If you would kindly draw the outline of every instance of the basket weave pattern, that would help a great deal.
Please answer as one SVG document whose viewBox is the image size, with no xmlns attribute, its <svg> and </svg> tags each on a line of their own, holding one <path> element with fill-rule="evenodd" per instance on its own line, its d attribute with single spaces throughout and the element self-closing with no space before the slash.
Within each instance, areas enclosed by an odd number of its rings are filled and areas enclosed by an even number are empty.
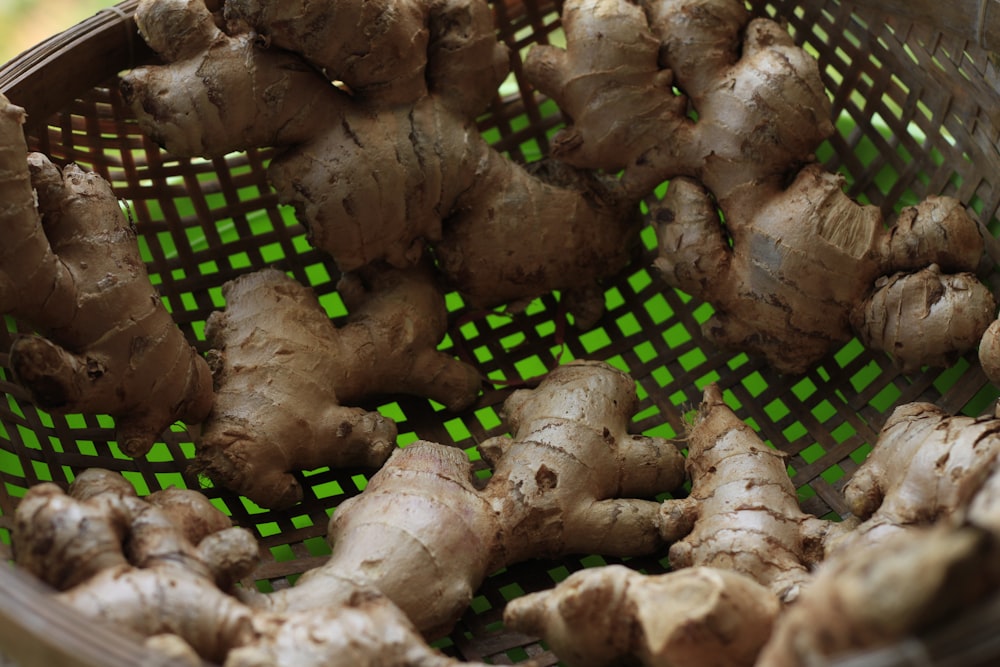
<svg viewBox="0 0 1000 667">
<path fill-rule="evenodd" d="M 518 316 L 471 313 L 454 294 L 449 298 L 452 326 L 444 348 L 474 363 L 495 383 L 468 412 L 452 415 L 421 399 L 394 397 L 380 408 L 397 422 L 403 442 L 421 438 L 472 450 L 478 442 L 505 432 L 499 409 L 510 388 L 558 362 L 574 358 L 599 358 L 628 370 L 639 384 L 641 404 L 633 430 L 666 437 L 683 436 L 686 413 L 698 404 L 705 383 L 715 381 L 735 399 L 740 417 L 751 422 L 769 442 L 785 452 L 804 510 L 823 517 L 846 513 L 839 489 L 861 461 L 893 406 L 913 400 L 930 400 L 953 412 L 980 414 L 996 396 L 972 356 L 951 367 L 904 376 L 887 359 L 852 342 L 802 377 L 780 377 L 756 360 L 715 349 L 699 332 L 711 309 L 665 286 L 649 267 L 654 237 L 646 234 L 647 257 L 608 285 L 607 311 L 595 329 L 581 333 L 565 322 L 557 295 L 545 295 Z M 205 318 L 223 305 L 220 286 L 241 273 L 275 265 L 313 287 L 337 324 L 347 315 L 334 290 L 338 274 L 330 258 L 311 247 L 291 211 L 279 206 L 264 173 L 271 153 L 257 149 L 216 160 L 176 160 L 143 136 L 118 95 L 115 73 L 149 58 L 128 19 L 136 3 L 127 1 L 101 20 L 116 47 L 78 94 L 59 100 L 18 99 L 17 90 L 34 90 L 21 80 L 40 77 L 46 58 L 24 56 L 0 70 L 0 90 L 30 113 L 30 145 L 60 162 L 76 162 L 108 179 L 129 208 L 147 254 L 150 275 L 181 328 L 203 352 Z M 818 57 L 840 129 L 818 155 L 829 169 L 845 174 L 850 194 L 892 212 L 929 194 L 951 194 L 971 207 L 985 224 L 993 221 L 1000 203 L 999 109 L 995 61 L 968 36 L 943 34 L 930 25 L 834 2 L 805 2 L 750 2 L 755 12 L 777 17 Z M 76 472 L 95 465 L 119 471 L 149 492 L 176 484 L 198 489 L 204 483 L 185 470 L 194 450 L 192 434 L 176 425 L 146 458 L 132 460 L 117 451 L 111 419 L 100 416 L 55 416 L 36 411 L 6 369 L 8 343 L 23 327 L 9 318 L 0 338 L 0 478 L 0 534 L 8 539 L 12 511 L 24 489 L 43 480 L 66 484 Z M 333 508 L 365 486 L 361 470 L 318 470 L 305 475 L 306 500 L 288 511 L 264 511 L 220 488 L 203 489 L 241 525 L 257 529 L 264 559 L 254 580 L 279 589 L 324 560 L 326 521 Z M 504 602 L 513 595 L 549 587 L 575 569 L 612 560 L 589 556 L 557 562 L 534 562 L 492 576 L 443 649 L 462 658 L 518 663 L 531 656 L 553 665 L 556 659 L 530 638 L 504 631 L 499 621 Z M 555 107 L 530 90 L 516 61 L 511 82 L 481 121 L 481 130 L 514 159 L 528 161 L 548 151 L 547 137 L 562 122 Z M 494 4 L 500 35 L 515 54 L 548 38 L 558 26 L 556 5 L 526 1 Z M 650 572 L 664 570 L 666 556 L 629 562 Z M 80 25 L 76 37 L 86 40 L 86 26 Z M 131 63 L 113 59 L 129 52 Z"/>
</svg>

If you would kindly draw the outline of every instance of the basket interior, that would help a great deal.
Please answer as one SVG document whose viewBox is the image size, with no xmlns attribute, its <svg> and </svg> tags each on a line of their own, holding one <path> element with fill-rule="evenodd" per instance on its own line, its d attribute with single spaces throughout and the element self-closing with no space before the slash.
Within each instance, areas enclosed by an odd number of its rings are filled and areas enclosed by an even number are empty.
<svg viewBox="0 0 1000 667">
<path fill-rule="evenodd" d="M 633 431 L 679 439 L 706 383 L 720 383 L 731 406 L 770 443 L 784 452 L 804 510 L 822 517 L 842 516 L 846 509 L 839 490 L 866 455 L 888 413 L 899 403 L 925 399 L 956 413 L 979 414 L 992 409 L 997 394 L 971 356 L 950 367 L 902 376 L 888 359 L 851 341 L 802 377 L 780 376 L 747 355 L 720 352 L 699 331 L 712 309 L 665 285 L 649 267 L 656 238 L 646 229 L 644 259 L 608 284 L 605 316 L 590 331 L 577 331 L 562 313 L 558 293 L 539 297 L 522 315 L 472 312 L 455 293 L 447 297 L 452 325 L 442 348 L 475 363 L 495 384 L 471 410 L 455 415 L 421 398 L 389 397 L 374 407 L 398 422 L 401 446 L 419 438 L 462 447 L 477 461 L 476 443 L 505 431 L 499 408 L 511 389 L 570 359 L 600 358 L 629 371 L 638 383 L 640 405 Z M 818 59 L 833 102 L 838 130 L 817 155 L 829 168 L 845 175 L 849 193 L 889 214 L 930 194 L 951 194 L 965 203 L 994 231 L 1000 192 L 991 180 L 998 174 L 996 71 L 989 54 L 964 37 L 835 2 L 750 2 L 755 12 L 778 17 Z M 311 247 L 290 209 L 278 205 L 264 172 L 272 153 L 264 148 L 213 160 L 175 160 L 143 136 L 121 100 L 113 74 L 90 82 L 79 97 L 62 100 L 52 115 L 35 113 L 32 99 L 10 98 L 32 114 L 30 145 L 61 162 L 76 162 L 108 178 L 134 218 L 151 277 L 179 326 L 205 352 L 204 323 L 210 313 L 224 306 L 221 284 L 240 274 L 270 265 L 284 269 L 314 289 L 336 324 L 347 314 L 336 292 L 337 271 L 329 257 Z M 113 420 L 101 415 L 51 415 L 33 408 L 6 368 L 10 339 L 25 328 L 8 316 L 0 340 L 0 532 L 9 557 L 11 513 L 26 488 L 44 480 L 66 485 L 80 469 L 97 466 L 120 471 L 142 492 L 173 486 L 200 488 L 241 525 L 256 529 L 264 559 L 250 586 L 281 588 L 324 559 L 326 522 L 336 505 L 364 489 L 367 471 L 319 469 L 302 474 L 307 499 L 288 511 L 265 511 L 192 475 L 185 469 L 194 452 L 193 436 L 182 424 L 173 427 L 144 459 L 125 458 L 114 441 Z M 458 657 L 517 663 L 533 656 L 550 665 L 556 660 L 535 640 L 505 631 L 499 619 L 506 599 L 550 586 L 575 570 L 613 560 L 586 555 L 565 560 L 527 563 L 492 575 L 453 634 L 437 646 Z M 529 88 L 517 64 L 480 126 L 486 137 L 516 160 L 531 161 L 548 152 L 548 139 L 562 122 L 558 109 Z M 518 54 L 534 43 L 560 41 L 557 7 L 548 2 L 494 3 L 501 38 Z M 666 568 L 665 555 L 629 563 L 652 573 Z M 120 61 L 104 65 L 108 73 L 131 65 Z"/>
</svg>

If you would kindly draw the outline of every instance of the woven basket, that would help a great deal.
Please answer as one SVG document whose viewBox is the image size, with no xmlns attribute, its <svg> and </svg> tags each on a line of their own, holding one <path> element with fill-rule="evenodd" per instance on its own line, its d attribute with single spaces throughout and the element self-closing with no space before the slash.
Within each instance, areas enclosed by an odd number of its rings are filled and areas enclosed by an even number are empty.
<svg viewBox="0 0 1000 667">
<path fill-rule="evenodd" d="M 633 430 L 671 438 L 683 433 L 686 413 L 698 404 L 704 384 L 716 380 L 766 440 L 786 452 L 804 511 L 829 518 L 846 512 L 839 490 L 863 459 L 891 408 L 906 401 L 927 400 L 955 413 L 978 414 L 991 410 L 996 395 L 972 356 L 949 368 L 902 376 L 888 359 L 851 342 L 802 377 L 781 377 L 747 356 L 720 352 L 702 338 L 699 328 L 711 309 L 665 286 L 648 268 L 649 256 L 610 284 L 605 317 L 586 333 L 564 327 L 556 294 L 539 298 L 523 315 L 471 318 L 461 307 L 453 307 L 448 349 L 476 362 L 484 374 L 499 382 L 467 413 L 446 416 L 426 401 L 404 397 L 378 407 L 398 422 L 403 444 L 418 437 L 467 449 L 505 430 L 498 411 L 511 386 L 570 358 L 599 358 L 629 370 L 640 386 L 641 405 Z M 203 322 L 221 304 L 220 285 L 239 274 L 270 265 L 286 269 L 333 305 L 337 272 L 329 258 L 308 245 L 303 228 L 278 204 L 265 178 L 266 149 L 209 161 L 172 159 L 142 135 L 119 98 L 115 76 L 121 71 L 153 59 L 130 19 L 137 2 L 128 0 L 51 39 L 0 68 L 0 91 L 28 111 L 30 145 L 62 162 L 74 161 L 103 175 L 130 206 L 147 251 L 149 271 L 182 330 L 203 350 Z M 987 47 L 1000 44 L 1000 9 L 994 1 L 937 3 L 865 1 L 858 7 L 834 0 L 750 2 L 756 12 L 779 17 L 819 58 L 840 130 L 819 153 L 828 168 L 845 174 L 851 194 L 891 212 L 932 193 L 955 195 L 991 225 L 1000 206 L 1000 100 L 995 62 Z M 121 471 L 143 492 L 175 485 L 200 488 L 203 482 L 185 472 L 194 447 L 188 431 L 174 426 L 146 458 L 132 461 L 116 449 L 111 420 L 102 416 L 52 416 L 36 410 L 5 368 L 0 368 L 0 538 L 9 546 L 12 511 L 27 487 L 45 480 L 65 484 L 82 468 L 98 466 Z M 138 643 L 89 622 L 47 599 L 39 586 L 13 567 L 0 570 L 0 648 L 21 665 L 126 666 L 153 664 Z M 308 490 L 304 503 L 284 512 L 262 511 L 239 497 L 215 488 L 203 489 L 241 525 L 256 529 L 264 558 L 254 578 L 278 588 L 324 560 L 328 512 L 364 487 L 360 471 L 318 470 L 302 476 Z M 506 631 L 499 620 L 507 598 L 550 587 L 573 571 L 613 560 L 587 556 L 513 566 L 489 578 L 452 635 L 437 645 L 454 656 L 511 664 L 534 658 L 544 665 L 558 662 L 537 640 Z M 548 149 L 546 137 L 561 121 L 557 110 L 523 85 L 511 85 L 482 120 L 482 130 L 514 159 L 530 161 Z M 991 652 L 990 635 L 957 638 L 952 627 L 940 634 L 855 660 L 851 665 L 907 665 L 915 647 L 926 664 L 992 664 L 1000 650 Z M 552 3 L 509 0 L 495 6 L 500 36 L 516 54 L 559 28 Z M 665 570 L 666 558 L 630 559 L 628 565 L 654 573 Z M 18 324 L 9 319 L 0 334 L 0 367 Z M 997 603 L 974 615 L 995 620 Z"/>
</svg>

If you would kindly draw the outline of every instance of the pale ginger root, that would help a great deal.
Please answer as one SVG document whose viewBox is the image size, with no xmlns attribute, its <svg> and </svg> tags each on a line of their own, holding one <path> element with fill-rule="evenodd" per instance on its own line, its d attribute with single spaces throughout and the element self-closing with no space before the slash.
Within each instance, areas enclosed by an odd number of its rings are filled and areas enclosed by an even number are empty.
<svg viewBox="0 0 1000 667">
<path fill-rule="evenodd" d="M 356 667 L 366 665 L 391 665 L 401 667 L 451 667 L 459 665 L 487 667 L 485 663 L 460 661 L 445 655 L 429 646 L 402 611 L 385 597 L 376 593 L 360 591 L 344 603 L 288 614 L 257 613 L 255 619 L 256 639 L 252 643 L 233 649 L 228 655 L 223 667 Z"/>
<path fill-rule="evenodd" d="M 506 49 L 497 43 L 488 4 L 481 0 L 411 0 L 395 3 L 361 1 L 289 3 L 226 2 L 229 34 L 219 28 L 200 0 L 143 0 L 135 14 L 142 34 L 168 63 L 134 70 L 123 78 L 123 90 L 145 131 L 175 156 L 214 156 L 261 145 L 281 148 L 267 172 L 281 202 L 293 205 L 314 246 L 330 253 L 343 272 L 381 260 L 402 268 L 417 263 L 429 243 L 442 272 L 472 307 L 519 306 L 555 288 L 579 296 L 570 301 L 585 321 L 604 308 L 600 281 L 621 271 L 634 257 L 641 223 L 636 200 L 622 198 L 614 181 L 587 173 L 555 169 L 529 172 L 496 152 L 482 138 L 475 122 L 509 69 Z M 199 28 L 175 31 L 174 26 L 191 24 Z M 332 79 L 343 84 L 349 92 L 330 84 Z"/>
<path fill-rule="evenodd" d="M 661 530 L 666 540 L 672 543 L 668 551 L 671 567 L 711 566 L 740 572 L 768 588 L 784 602 L 792 602 L 811 579 L 811 570 L 824 556 L 824 543 L 837 528 L 836 524 L 802 512 L 798 502 L 796 490 L 789 477 L 784 454 L 768 445 L 728 407 L 718 386 L 711 384 L 706 387 L 698 415 L 686 438 L 688 449 L 686 464 L 692 487 L 688 497 L 663 501 Z"/>
<path fill-rule="evenodd" d="M 13 541 L 18 564 L 60 590 L 54 597 L 92 619 L 146 638 L 144 646 L 167 657 L 199 665 L 205 660 L 228 667 L 352 667 L 369 664 L 392 664 L 404 667 L 444 667 L 459 663 L 428 647 L 404 614 L 381 595 L 360 592 L 341 606 L 338 602 L 304 614 L 279 616 L 249 608 L 234 595 L 236 581 L 249 575 L 258 562 L 258 545 L 250 533 L 236 527 L 199 492 L 170 488 L 139 499 L 130 484 L 116 473 L 92 468 L 79 475 L 66 495 L 54 483 L 31 487 L 16 510 Z"/>
<path fill-rule="evenodd" d="M 210 369 L 176 325 L 151 284 L 139 252 L 135 230 L 131 227 L 107 181 L 72 164 L 61 170 L 41 154 L 28 154 L 22 128 L 24 112 L 0 95 L 0 223 L 6 236 L 0 252 L 0 313 L 14 316 L 42 335 L 17 337 L 10 351 L 10 365 L 18 382 L 27 389 L 32 401 L 43 410 L 113 415 L 119 447 L 129 456 L 145 455 L 162 432 L 178 420 L 197 424 L 209 413 L 213 399 Z"/>
<path fill-rule="evenodd" d="M 1000 419 L 984 417 L 953 416 L 930 403 L 907 403 L 897 407 L 883 426 L 871 453 L 842 489 L 851 513 L 860 526 L 827 544 L 828 552 L 852 551 L 860 544 L 877 541 L 915 526 L 927 525 L 965 513 L 996 467 L 1000 446 Z"/>
<path fill-rule="evenodd" d="M 572 553 L 600 553 L 617 556 L 650 554 L 663 546 L 658 529 L 659 502 L 649 499 L 683 483 L 683 457 L 670 441 L 630 434 L 627 429 L 638 403 L 634 383 L 627 374 L 601 362 L 577 362 L 555 369 L 536 389 L 515 391 L 504 405 L 513 434 L 484 443 L 485 454 L 496 464 L 487 482 L 478 481 L 467 454 L 459 448 L 418 441 L 396 451 L 359 494 L 340 505 L 330 520 L 329 537 L 334 549 L 328 562 L 303 574 L 293 587 L 267 594 L 240 588 L 238 598 L 227 596 L 232 571 L 210 546 L 233 530 L 209 534 L 196 544 L 176 533 L 205 533 L 215 526 L 182 518 L 183 531 L 169 517 L 187 517 L 183 500 L 167 496 L 151 503 L 138 500 L 118 480 L 114 493 L 82 492 L 82 497 L 42 511 L 37 505 L 61 494 L 53 484 L 28 494 L 23 515 L 50 524 L 66 505 L 95 507 L 68 537 L 98 527 L 103 505 L 122 506 L 120 521 L 108 512 L 103 542 L 118 557 L 63 595 L 78 608 L 113 621 L 130 614 L 121 624 L 144 635 L 177 634 L 201 655 L 231 667 L 274 665 L 351 665 L 381 659 L 397 664 L 424 667 L 454 664 L 426 647 L 421 639 L 445 633 L 459 617 L 486 576 L 500 568 L 524 559 Z M 16 541 L 32 553 L 46 553 L 42 540 L 52 544 L 51 531 L 19 527 Z M 257 554 L 252 544 L 237 542 L 236 554 Z M 147 620 L 147 608 L 162 609 L 156 623 Z M 124 549 L 115 540 L 120 528 L 127 537 Z M 52 554 L 50 565 L 58 567 L 62 559 Z M 157 542 L 152 537 L 163 534 L 170 538 Z M 155 594 L 165 598 L 151 607 Z"/>
<path fill-rule="evenodd" d="M 888 352 L 904 372 L 914 372 L 925 366 L 943 367 L 953 364 L 962 354 L 976 348 L 996 314 L 996 302 L 986 286 L 972 273 L 944 274 L 935 263 L 915 273 L 899 273 L 877 279 L 873 291 L 853 315 L 854 328 L 859 339 L 869 348 Z"/>
<path fill-rule="evenodd" d="M 579 361 L 556 368 L 536 389 L 515 391 L 504 403 L 503 415 L 513 437 L 497 437 L 481 443 L 480 450 L 493 465 L 493 473 L 486 490 L 511 536 L 504 546 L 509 563 L 539 556 L 552 557 L 568 553 L 593 553 L 622 556 L 650 553 L 662 544 L 650 527 L 659 525 L 659 504 L 649 499 L 662 492 L 676 490 L 685 481 L 684 460 L 674 442 L 629 433 L 629 421 L 638 408 L 635 384 L 628 374 L 600 361 Z"/>
<path fill-rule="evenodd" d="M 995 591 L 1000 582 L 996 536 L 982 530 L 945 520 L 933 526 L 922 526 L 888 536 L 884 540 L 834 554 L 818 568 L 814 581 L 797 602 L 777 618 L 772 635 L 759 656 L 756 667 L 818 667 L 859 652 L 890 646 L 940 626 Z"/>
<path fill-rule="evenodd" d="M 475 369 L 436 349 L 448 326 L 443 294 L 438 292 L 427 272 L 419 269 L 374 271 L 343 277 L 339 289 L 350 312 L 346 325 L 335 328 L 313 291 L 276 269 L 266 269 L 237 278 L 223 287 L 227 308 L 209 316 L 205 334 L 213 349 L 218 397 L 197 441 L 196 471 L 268 508 L 284 508 L 302 500 L 302 487 L 292 472 L 323 467 L 379 467 L 395 448 L 396 426 L 388 417 L 356 406 L 361 402 L 397 392 L 429 397 L 457 411 L 474 403 L 483 380 Z"/>
<path fill-rule="evenodd" d="M 712 304 L 716 313 L 703 327 L 708 338 L 721 346 L 763 356 L 779 372 L 802 373 L 857 333 L 870 347 L 888 352 L 908 372 L 925 365 L 946 365 L 974 347 L 997 307 L 992 296 L 973 274 L 984 256 L 979 228 L 954 199 L 931 198 L 915 212 L 904 212 L 894 230 L 885 234 L 879 209 L 859 205 L 843 194 L 842 179 L 813 164 L 816 147 L 833 132 L 829 103 L 815 60 L 795 44 L 786 30 L 770 19 L 753 18 L 737 0 L 578 0 L 565 3 L 563 15 L 568 47 L 534 46 L 525 64 L 530 80 L 559 103 L 573 122 L 554 139 L 554 156 L 580 167 L 621 170 L 625 192 L 644 195 L 666 179 L 671 183 L 664 200 L 650 212 L 658 231 L 660 258 L 654 263 L 668 283 Z M 875 284 L 881 276 L 924 269 L 935 264 L 953 277 L 922 273 L 901 283 Z M 900 324 L 890 321 L 900 309 Z"/>
<path fill-rule="evenodd" d="M 16 509 L 13 540 L 15 559 L 19 565 L 61 591 L 55 598 L 94 619 L 146 637 L 164 634 L 177 635 L 205 659 L 220 661 L 231 646 L 246 643 L 253 635 L 250 611 L 229 593 L 237 581 L 252 571 L 259 559 L 256 541 L 246 530 L 232 527 L 230 521 L 198 492 L 182 490 L 152 494 L 148 500 L 138 498 L 130 484 L 116 473 L 93 468 L 78 475 L 67 496 L 56 484 L 47 483 L 31 487 Z"/>
<path fill-rule="evenodd" d="M 554 588 L 511 600 L 504 609 L 505 627 L 540 637 L 568 667 L 606 667 L 623 664 L 651 667 L 750 667 L 769 636 L 782 605 L 773 593 L 743 574 L 717 568 L 694 567 L 654 576 L 646 576 L 619 564 L 577 571 Z"/>
<path fill-rule="evenodd" d="M 252 596 L 248 603 L 281 614 L 298 614 L 345 602 L 362 591 L 377 591 L 399 606 L 423 636 L 436 637 L 449 631 L 487 575 L 502 567 L 535 557 L 552 557 L 572 553 L 595 553 L 616 556 L 650 554 L 663 546 L 657 530 L 659 505 L 652 496 L 678 487 L 683 482 L 683 458 L 669 441 L 628 434 L 628 423 L 637 406 L 634 382 L 625 373 L 599 362 L 577 362 L 554 369 L 536 389 L 514 391 L 505 404 L 505 417 L 514 434 L 483 443 L 484 454 L 496 465 L 485 486 L 475 480 L 467 455 L 462 450 L 419 440 L 395 452 L 360 494 L 342 503 L 331 519 L 328 536 L 334 550 L 327 563 L 302 575 L 293 587 L 267 595 Z"/>
</svg>

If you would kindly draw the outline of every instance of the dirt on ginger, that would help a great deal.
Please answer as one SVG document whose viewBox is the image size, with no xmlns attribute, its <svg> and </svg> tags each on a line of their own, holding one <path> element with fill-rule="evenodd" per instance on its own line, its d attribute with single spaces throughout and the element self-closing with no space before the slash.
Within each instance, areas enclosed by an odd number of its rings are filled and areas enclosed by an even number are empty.
<svg viewBox="0 0 1000 667">
<path fill-rule="evenodd" d="M 510 66 L 506 48 L 497 41 L 489 5 L 483 0 L 406 0 L 385 11 L 383 1 L 279 3 L 226 2 L 225 21 L 212 16 L 200 0 L 142 0 L 135 15 L 142 35 L 166 63 L 132 70 L 122 80 L 123 91 L 145 132 L 176 156 L 210 156 L 261 146 L 280 148 L 267 172 L 281 202 L 293 205 L 313 245 L 329 253 L 343 272 L 381 261 L 403 268 L 417 264 L 429 245 L 441 272 L 473 308 L 508 305 L 512 311 L 555 288 L 566 293 L 572 312 L 587 323 L 604 309 L 601 281 L 621 271 L 635 257 L 641 225 L 637 199 L 622 198 L 615 180 L 559 165 L 528 170 L 488 146 L 475 121 L 493 99 Z"/>
<path fill-rule="evenodd" d="M 541 637 L 562 662 L 570 667 L 608 667 L 625 664 L 647 667 L 751 667 L 772 630 L 772 626 L 782 607 L 776 596 L 750 578 L 733 571 L 707 567 L 693 567 L 653 576 L 644 575 L 619 564 L 578 571 L 552 589 L 510 600 L 504 610 L 504 624 L 509 629 Z"/>
<path fill-rule="evenodd" d="M 276 269 L 264 269 L 233 280 L 223 287 L 226 309 L 212 314 L 205 327 L 217 386 L 217 400 L 198 437 L 195 470 L 267 508 L 286 508 L 302 499 L 302 489 L 293 472 L 326 466 L 378 468 L 396 447 L 396 425 L 382 414 L 355 406 L 389 394 L 406 393 L 428 397 L 455 411 L 473 404 L 483 382 L 477 370 L 436 349 L 448 326 L 444 296 L 437 290 L 428 272 L 417 268 L 406 270 L 368 270 L 343 277 L 337 287 L 350 313 L 345 325 L 335 328 L 313 291 Z"/>
<path fill-rule="evenodd" d="M 0 95 L 0 222 L 6 237 L 0 252 L 0 313 L 12 316 L 38 333 L 17 336 L 10 351 L 10 367 L 37 407 L 59 413 L 109 414 L 115 418 L 117 443 L 128 456 L 143 456 L 166 429 L 177 420 L 198 424 L 208 413 L 214 399 L 209 367 L 176 325 L 151 284 L 139 251 L 135 230 L 129 223 L 107 181 L 72 164 L 60 169 L 40 153 L 28 153 L 22 126 L 25 112 Z"/>
<path fill-rule="evenodd" d="M 671 182 L 664 198 L 649 213 L 658 232 L 659 256 L 655 264 L 667 283 L 713 305 L 715 314 L 703 327 L 706 337 L 722 347 L 762 356 L 779 372 L 800 374 L 857 334 L 870 348 L 885 351 L 908 373 L 925 365 L 946 366 L 974 346 L 995 314 L 995 299 L 974 274 L 983 260 L 983 243 L 978 226 L 955 199 L 933 197 L 903 215 L 888 234 L 878 208 L 859 205 L 843 193 L 843 179 L 815 164 L 815 151 L 833 131 L 830 104 L 815 59 L 794 43 L 788 31 L 770 18 L 754 18 L 738 0 L 569 0 L 562 9 L 567 47 L 534 46 L 525 63 L 526 73 L 539 90 L 555 99 L 572 122 L 553 141 L 553 155 L 578 167 L 619 171 L 626 195 L 646 195 L 665 180 Z"/>
</svg>

